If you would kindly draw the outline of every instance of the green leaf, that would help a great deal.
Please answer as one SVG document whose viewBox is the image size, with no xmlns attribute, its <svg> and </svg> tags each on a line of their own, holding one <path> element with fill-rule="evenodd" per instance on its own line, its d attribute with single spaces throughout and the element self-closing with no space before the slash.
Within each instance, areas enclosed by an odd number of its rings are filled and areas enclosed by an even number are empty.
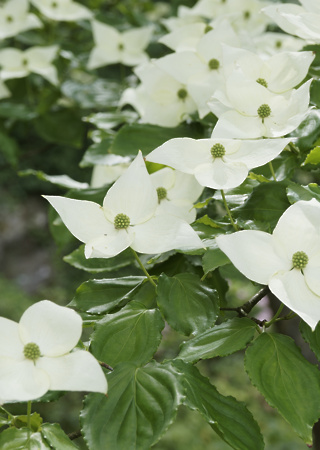
<svg viewBox="0 0 320 450">
<path fill-rule="evenodd" d="M 312 427 L 320 416 L 320 374 L 318 369 L 303 357 L 300 350 L 291 338 L 280 334 L 264 333 L 258 337 L 246 351 L 245 366 L 252 382 L 264 396 L 269 404 L 277 409 L 302 439 L 308 444 L 312 444 Z"/>
<path fill-rule="evenodd" d="M 40 432 L 34 433 L 30 433 L 30 429 L 26 428 L 19 429 L 15 428 L 10 428 L 1 432 L 0 437 L 0 446 L 1 450 L 43 450 L 51 448 L 42 437 Z"/>
<path fill-rule="evenodd" d="M 318 165 L 320 162 L 320 146 L 315 146 L 317 147 L 313 148 L 307 156 L 305 160 L 302 165 L 303 166 L 307 164 Z"/>
<path fill-rule="evenodd" d="M 33 432 L 37 432 L 40 431 L 43 420 L 41 416 L 37 413 L 32 413 L 30 417 L 30 427 Z M 13 425 L 17 428 L 20 428 L 27 427 L 28 423 L 28 416 L 26 415 L 22 415 L 18 416 L 14 416 L 12 424 Z"/>
<path fill-rule="evenodd" d="M 301 334 L 303 338 L 309 345 L 311 349 L 315 354 L 318 360 L 320 361 L 320 324 L 317 325 L 314 331 L 312 331 L 311 327 L 305 322 L 301 320 L 300 323 L 299 327 Z"/>
<path fill-rule="evenodd" d="M 144 155 L 145 155 L 168 140 L 177 137 L 186 137 L 201 138 L 201 130 L 197 129 L 194 125 L 182 125 L 172 128 L 166 128 L 153 125 L 143 124 L 130 124 L 128 125 L 124 125 L 117 134 L 109 150 L 112 153 L 127 156 L 135 157 L 140 149 Z"/>
<path fill-rule="evenodd" d="M 307 186 L 302 186 L 298 184 L 291 182 L 288 187 L 287 190 L 287 194 L 288 198 L 291 203 L 294 203 L 300 200 L 304 200 L 308 201 L 312 199 L 312 198 L 316 198 L 319 202 L 320 200 L 320 189 L 319 185 L 315 183 L 311 183 Z"/>
<path fill-rule="evenodd" d="M 125 363 L 118 366 L 108 377 L 109 390 L 107 397 L 97 394 L 91 394 L 86 397 L 81 415 L 82 431 L 85 439 L 90 449 L 98 449 L 102 448 L 116 450 L 149 450 L 152 445 L 158 441 L 175 417 L 180 398 L 178 382 L 177 376 L 165 366 L 154 362 L 142 368 L 136 368 L 133 364 Z"/>
<path fill-rule="evenodd" d="M 200 333 L 213 325 L 217 317 L 219 310 L 219 304 L 217 292 L 204 284 L 197 275 L 189 273 L 181 273 L 171 278 L 163 274 L 159 277 L 159 281 L 157 289 L 157 299 L 159 307 L 166 320 L 172 328 L 185 335 L 195 334 Z"/>
<path fill-rule="evenodd" d="M 24 121 L 28 121 L 33 119 L 37 117 L 37 112 L 29 108 L 28 106 L 21 103 L 1 102 L 0 105 L 0 117 L 5 118 L 16 119 Z"/>
<path fill-rule="evenodd" d="M 104 130 L 109 130 L 118 126 L 123 123 L 131 123 L 137 120 L 138 114 L 134 111 L 129 110 L 125 110 L 121 111 L 116 110 L 109 112 L 102 112 L 94 113 L 88 116 L 83 118 L 83 121 L 90 123 L 94 125 L 98 128 Z"/>
<path fill-rule="evenodd" d="M 58 186 L 69 189 L 85 189 L 89 187 L 88 183 L 79 182 L 73 179 L 66 175 L 48 175 L 41 171 L 29 169 L 18 172 L 20 176 L 30 176 L 28 175 L 36 176 L 39 180 L 46 181 Z"/>
<path fill-rule="evenodd" d="M 0 131 L 0 151 L 3 155 L 6 161 L 12 166 L 16 166 L 18 162 L 19 151 L 19 147 L 17 143 L 13 138 L 9 136 L 4 132 Z"/>
<path fill-rule="evenodd" d="M 112 258 L 92 258 L 86 259 L 84 253 L 84 245 L 82 245 L 70 254 L 65 256 L 63 260 L 74 267 L 92 273 L 98 273 L 114 271 L 129 265 L 133 262 L 134 258 L 130 249 L 126 250 Z"/>
<path fill-rule="evenodd" d="M 77 288 L 75 296 L 69 305 L 80 311 L 86 312 L 90 314 L 101 314 L 109 312 L 117 306 L 122 307 L 129 301 L 130 297 L 136 289 L 145 279 L 145 277 L 137 277 L 131 276 L 127 277 L 114 279 L 95 279 L 87 281 L 82 284 Z"/>
<path fill-rule="evenodd" d="M 247 318 L 235 318 L 209 329 L 186 342 L 182 343 L 178 358 L 179 358 L 187 362 L 194 362 L 203 359 L 213 358 L 218 356 L 222 357 L 236 352 L 246 347 L 253 338 L 256 331 L 256 326 L 254 322 Z"/>
<path fill-rule="evenodd" d="M 106 106 L 111 107 L 118 107 L 120 97 L 121 89 L 119 89 L 119 83 L 104 79 L 98 79 L 91 82 L 80 82 L 72 80 L 68 80 L 62 84 L 61 91 L 65 96 L 73 100 L 82 108 L 88 108 L 90 109 L 98 107 L 100 109 L 106 109 Z"/>
<path fill-rule="evenodd" d="M 254 188 L 252 193 L 242 206 L 231 210 L 234 216 L 243 220 L 254 220 L 263 223 L 270 231 L 274 228 L 283 212 L 290 206 L 286 193 L 286 184 L 279 182 L 270 182 L 268 183 L 263 183 Z"/>
<path fill-rule="evenodd" d="M 72 450 L 78 448 L 68 437 L 61 428 L 59 424 L 44 423 L 41 429 L 41 434 L 47 443 L 54 449 Z"/>
<path fill-rule="evenodd" d="M 228 257 L 220 250 L 216 243 L 215 242 L 215 247 L 213 248 L 208 249 L 204 254 L 202 260 L 203 268 L 205 276 L 206 275 L 217 268 L 226 264 L 230 263 L 230 261 Z"/>
<path fill-rule="evenodd" d="M 97 165 L 110 165 L 122 163 L 126 162 L 130 162 L 130 158 L 126 157 L 125 158 L 119 155 L 114 155 L 109 153 L 109 148 L 114 138 L 110 137 L 102 140 L 101 142 L 92 144 L 87 150 L 84 155 L 80 163 L 80 167 L 85 167 Z M 112 159 L 111 163 L 110 161 L 111 157 Z"/>
<path fill-rule="evenodd" d="M 94 356 L 99 360 L 105 362 L 113 367 L 122 362 L 133 362 L 136 366 L 145 364 L 150 360 L 160 344 L 162 336 L 161 332 L 164 327 L 164 322 L 158 309 L 147 309 L 141 302 L 132 302 L 115 314 L 108 314 L 103 319 L 96 323 L 95 330 L 91 337 L 91 344 L 90 348 Z"/>
<path fill-rule="evenodd" d="M 185 395 L 184 404 L 193 410 L 198 410 L 203 417 L 220 437 L 233 448 L 237 450 L 261 450 L 264 448 L 263 439 L 258 425 L 244 404 L 230 396 L 226 397 L 220 394 L 207 378 L 203 377 L 199 372 L 197 368 L 180 360 L 176 360 L 173 364 L 177 370 L 181 373 L 182 379 L 182 383 L 185 388 Z"/>
<path fill-rule="evenodd" d="M 295 144 L 303 151 L 309 151 L 313 145 L 315 141 L 319 138 L 320 134 L 320 111 L 317 109 L 312 109 L 305 120 L 295 129 L 291 135 L 298 138 Z"/>
</svg>

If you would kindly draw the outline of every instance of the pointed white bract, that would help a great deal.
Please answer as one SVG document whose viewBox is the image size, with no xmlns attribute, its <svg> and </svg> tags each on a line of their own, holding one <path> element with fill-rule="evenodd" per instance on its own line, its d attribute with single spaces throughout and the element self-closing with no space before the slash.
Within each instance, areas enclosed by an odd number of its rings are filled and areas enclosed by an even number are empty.
<svg viewBox="0 0 320 450">
<path fill-rule="evenodd" d="M 126 171 L 114 184 L 108 191 L 101 206 L 94 202 L 77 200 L 62 197 L 50 196 L 45 197 L 56 210 L 67 227 L 76 238 L 85 243 L 85 254 L 86 258 L 97 257 L 113 257 L 129 247 L 140 253 L 154 254 L 176 249 L 182 250 L 199 248 L 203 247 L 200 238 L 187 222 L 176 216 L 168 213 L 162 214 L 157 213 L 158 203 L 157 189 L 153 186 L 151 178 L 146 169 L 141 152 L 137 156 Z"/>
<path fill-rule="evenodd" d="M 290 141 L 290 139 L 235 140 L 231 139 L 204 139 L 196 140 L 189 138 L 175 138 L 166 142 L 149 154 L 146 159 L 149 161 L 167 165 L 188 174 L 193 174 L 200 185 L 209 187 L 215 189 L 230 189 L 239 186 L 246 178 L 250 169 L 264 165 L 279 155 L 284 148 Z"/>
<path fill-rule="evenodd" d="M 254 45 L 254 49 L 260 56 L 267 57 L 283 52 L 297 52 L 301 50 L 305 45 L 305 40 L 289 35 L 283 33 L 271 32 L 266 32 L 252 38 L 252 42 Z"/>
<path fill-rule="evenodd" d="M 217 243 L 220 248 L 229 258 L 236 268 L 248 278 L 260 284 L 267 284 L 272 292 L 289 308 L 300 316 L 314 330 L 320 318 L 320 236 L 319 232 L 320 214 L 320 203 L 314 199 L 310 201 L 299 201 L 288 208 L 280 218 L 274 230 L 272 235 L 261 231 L 241 231 L 228 235 L 221 235 L 216 238 Z"/>
<path fill-rule="evenodd" d="M 89 69 L 93 69 L 111 64 L 120 63 L 130 66 L 134 66 L 142 63 L 148 60 L 149 58 L 145 50 L 150 41 L 152 33 L 152 27 L 148 26 L 134 29 L 130 29 L 121 33 L 115 28 L 101 22 L 93 20 L 92 23 L 92 28 L 95 45 L 89 56 L 88 67 Z"/>
<path fill-rule="evenodd" d="M 43 15 L 52 20 L 61 21 L 76 21 L 80 20 L 91 19 L 93 15 L 89 9 L 82 5 L 72 0 L 31 0 L 32 3 Z"/>
<path fill-rule="evenodd" d="M 34 400 L 41 397 L 49 390 L 91 391 L 103 393 L 107 393 L 107 381 L 100 365 L 92 354 L 84 350 L 74 349 L 82 335 L 82 321 L 80 316 L 74 311 L 68 308 L 59 306 L 47 299 L 34 304 L 25 311 L 18 323 L 2 317 L 0 319 L 0 398 L 3 403 Z"/>
<path fill-rule="evenodd" d="M 52 62 L 56 56 L 58 50 L 58 46 L 40 47 L 35 46 L 23 51 L 13 48 L 7 48 L 0 50 L 0 54 L 1 78 L 4 80 L 28 76 L 32 72 L 40 75 L 45 78 L 51 83 L 55 85 L 58 84 L 57 70 L 52 64 Z"/>
<path fill-rule="evenodd" d="M 14 36 L 29 29 L 40 28 L 43 26 L 41 21 L 32 13 L 28 13 L 29 5 L 28 0 L 7 0 L 4 4 L 0 6 L 0 39 L 3 39 Z"/>
</svg>

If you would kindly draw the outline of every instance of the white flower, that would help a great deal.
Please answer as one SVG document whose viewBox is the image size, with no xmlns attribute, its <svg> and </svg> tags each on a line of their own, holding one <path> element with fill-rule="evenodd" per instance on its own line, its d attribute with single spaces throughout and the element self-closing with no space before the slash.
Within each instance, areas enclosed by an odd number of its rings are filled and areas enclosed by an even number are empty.
<svg viewBox="0 0 320 450">
<path fill-rule="evenodd" d="M 245 31 L 251 35 L 258 35 L 263 32 L 271 21 L 265 15 L 261 13 L 261 9 L 266 6 L 270 4 L 270 2 L 263 1 L 257 0 L 227 0 L 226 3 L 228 4 L 229 14 L 227 17 L 231 24 L 237 32 L 241 32 Z"/>
<path fill-rule="evenodd" d="M 224 1 L 220 0 L 200 0 L 191 8 L 184 6 L 180 6 L 178 10 L 178 14 L 180 17 L 191 16 L 199 16 L 204 17 L 208 19 L 212 19 L 227 13 L 229 12 L 229 0 Z"/>
<path fill-rule="evenodd" d="M 268 58 L 262 58 L 258 55 L 245 49 L 239 48 L 234 48 L 223 44 L 223 65 L 224 73 L 226 77 L 230 76 L 235 68 L 239 67 L 247 79 L 259 83 L 270 91 L 279 94 L 285 92 L 295 87 L 304 80 L 308 72 L 310 65 L 315 57 L 315 53 L 310 51 L 298 52 L 282 52 Z"/>
<path fill-rule="evenodd" d="M 142 123 L 148 123 L 166 127 L 175 127 L 184 120 L 192 113 L 196 111 L 196 105 L 187 90 L 185 85 L 179 82 L 174 78 L 159 68 L 154 63 L 150 62 L 137 67 L 134 71 L 142 82 L 136 89 L 130 88 L 125 90 L 120 101 L 120 105 L 131 104 L 140 114 Z"/>
<path fill-rule="evenodd" d="M 9 97 L 10 95 L 11 97 L 11 93 L 1 79 L 0 77 L 0 99 Z"/>
<path fill-rule="evenodd" d="M 319 28 L 320 16 L 320 8 L 318 0 L 301 0 L 300 2 L 302 6 L 290 3 L 284 4 L 276 4 L 268 6 L 262 10 L 265 14 L 273 19 L 277 24 L 281 28 L 288 33 L 299 36 L 301 38 L 310 40 L 314 42 L 320 42 L 320 32 Z"/>
<path fill-rule="evenodd" d="M 149 58 L 145 50 L 150 41 L 152 33 L 152 27 L 148 26 L 134 29 L 130 29 L 121 33 L 115 28 L 103 23 L 93 20 L 92 24 L 95 46 L 91 52 L 89 57 L 88 66 L 89 69 L 93 69 L 110 64 L 119 63 L 130 66 L 134 66 L 142 63 L 148 60 Z"/>
<path fill-rule="evenodd" d="M 290 139 L 235 140 L 229 139 L 204 139 L 196 140 L 189 138 L 175 138 L 166 142 L 149 154 L 146 159 L 149 161 L 167 165 L 188 174 L 193 174 L 201 186 L 206 186 L 215 189 L 230 189 L 240 185 L 246 179 L 249 169 L 263 165 L 276 157 L 290 141 Z"/>
<path fill-rule="evenodd" d="M 232 138 L 247 139 L 265 137 L 281 137 L 293 131 L 303 120 L 307 115 L 309 111 L 309 93 L 310 85 L 312 80 L 307 81 L 298 90 L 291 90 L 281 94 L 274 94 L 260 84 L 247 78 L 240 69 L 235 69 L 231 76 L 226 79 L 225 89 L 216 91 L 208 104 L 211 110 L 219 119 L 212 133 L 212 138 Z"/>
<path fill-rule="evenodd" d="M 197 44 L 204 35 L 206 30 L 208 26 L 204 23 L 200 22 L 194 22 L 196 23 L 187 24 L 183 26 L 179 27 L 175 29 L 171 32 L 161 37 L 158 41 L 173 50 L 178 52 L 181 51 L 196 51 Z"/>
<path fill-rule="evenodd" d="M 174 249 L 186 249 L 203 247 L 200 239 L 194 230 L 184 221 L 172 215 L 156 215 L 158 204 L 158 196 L 145 166 L 141 152 L 137 156 L 126 171 L 114 184 L 108 191 L 103 202 L 103 206 L 90 201 L 84 201 L 55 196 L 45 196 L 57 211 L 67 227 L 76 238 L 85 243 L 85 254 L 87 258 L 94 257 L 113 257 L 129 247 L 141 253 L 153 254 L 160 253 Z"/>
<path fill-rule="evenodd" d="M 288 35 L 283 33 L 273 32 L 266 32 L 254 37 L 252 41 L 254 45 L 256 53 L 257 53 L 261 56 L 271 56 L 277 53 L 286 51 L 293 52 L 297 52 L 301 50 L 305 45 L 305 41 L 299 38 Z"/>
<path fill-rule="evenodd" d="M 75 21 L 87 19 L 91 19 L 93 15 L 91 11 L 82 5 L 78 3 L 71 0 L 30 0 L 36 8 L 38 8 L 43 15 L 50 19 L 60 21 Z"/>
<path fill-rule="evenodd" d="M 0 6 L 0 39 L 14 36 L 21 32 L 31 29 L 35 28 L 39 28 L 43 26 L 41 22 L 34 14 L 28 13 L 28 9 L 29 5 L 28 0 L 9 0 L 2 5 L 4 6 Z"/>
<path fill-rule="evenodd" d="M 59 306 L 50 301 L 44 300 L 33 305 L 26 310 L 18 323 L 5 318 L 0 317 L 0 398 L 2 402 L 28 401 L 41 397 L 49 390 L 91 391 L 105 393 L 107 392 L 107 383 L 106 378 L 99 364 L 92 354 L 84 350 L 78 350 L 72 351 L 80 339 L 82 332 L 82 321 L 80 316 L 74 311 L 68 308 Z"/>
<path fill-rule="evenodd" d="M 157 191 L 159 204 L 156 211 L 156 214 L 171 214 L 179 217 L 189 223 L 192 223 L 196 217 L 196 211 L 192 204 L 197 200 L 201 193 L 203 188 L 192 175 L 187 174 L 167 168 L 164 168 L 155 172 L 150 175 L 153 184 Z"/>
<path fill-rule="evenodd" d="M 258 283 L 268 285 L 272 293 L 276 296 L 288 307 L 297 314 L 314 329 L 320 318 L 320 227 L 320 203 L 314 199 L 310 201 L 299 201 L 287 209 L 279 220 L 272 235 L 261 231 L 241 231 L 230 235 L 218 236 L 216 239 L 219 247 L 227 255 L 238 270 L 248 278 Z"/>
<path fill-rule="evenodd" d="M 32 72 L 41 75 L 53 84 L 58 84 L 57 72 L 56 68 L 52 65 L 52 61 L 55 57 L 58 50 L 58 46 L 51 46 L 49 47 L 33 47 L 23 51 L 13 48 L 6 48 L 0 51 L 1 78 L 5 80 L 8 79 L 25 77 Z"/>
<path fill-rule="evenodd" d="M 91 179 L 91 187 L 96 188 L 102 187 L 107 184 L 110 184 L 117 180 L 127 169 L 129 166 L 131 161 L 129 157 L 123 157 L 119 155 L 112 154 L 108 154 L 102 159 L 100 164 L 94 166 Z"/>
</svg>

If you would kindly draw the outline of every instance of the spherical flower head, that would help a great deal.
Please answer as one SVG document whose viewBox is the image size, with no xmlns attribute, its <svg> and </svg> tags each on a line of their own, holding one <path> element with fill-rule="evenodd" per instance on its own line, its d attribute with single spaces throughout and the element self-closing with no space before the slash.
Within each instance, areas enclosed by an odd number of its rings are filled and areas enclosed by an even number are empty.
<svg viewBox="0 0 320 450">
<path fill-rule="evenodd" d="M 304 269 L 307 266 L 309 259 L 306 253 L 302 251 L 298 251 L 293 254 L 292 259 L 293 268 L 300 270 Z"/>
<path fill-rule="evenodd" d="M 41 356 L 41 354 L 39 346 L 35 343 L 32 342 L 25 345 L 23 351 L 25 358 L 35 361 Z"/>
<path fill-rule="evenodd" d="M 130 219 L 126 214 L 120 213 L 118 214 L 117 214 L 114 220 L 114 225 L 116 229 L 126 229 L 129 227 L 130 223 Z"/>
<path fill-rule="evenodd" d="M 225 148 L 222 144 L 218 143 L 216 144 L 214 144 L 211 149 L 211 154 L 213 157 L 214 158 L 220 158 L 224 156 L 226 152 Z"/>
<path fill-rule="evenodd" d="M 158 187 L 157 189 L 158 201 L 160 204 L 161 200 L 168 198 L 167 197 L 167 190 L 163 187 Z"/>
<path fill-rule="evenodd" d="M 184 100 L 188 95 L 188 93 L 186 89 L 182 88 L 178 90 L 177 95 L 179 99 Z"/>
<path fill-rule="evenodd" d="M 268 84 L 266 80 L 263 78 L 258 78 L 256 81 L 256 82 L 265 87 L 268 88 Z"/>
<path fill-rule="evenodd" d="M 266 118 L 270 116 L 271 112 L 271 109 L 269 105 L 267 104 L 262 104 L 258 109 L 257 111 L 258 115 L 262 120 L 262 121 Z"/>
<path fill-rule="evenodd" d="M 213 27 L 211 25 L 207 24 L 204 30 L 204 32 L 205 34 L 213 30 Z"/>
<path fill-rule="evenodd" d="M 218 60 L 214 58 L 210 60 L 209 59 L 208 65 L 210 69 L 211 70 L 215 70 L 219 69 L 220 65 L 220 64 L 219 60 Z"/>
</svg>

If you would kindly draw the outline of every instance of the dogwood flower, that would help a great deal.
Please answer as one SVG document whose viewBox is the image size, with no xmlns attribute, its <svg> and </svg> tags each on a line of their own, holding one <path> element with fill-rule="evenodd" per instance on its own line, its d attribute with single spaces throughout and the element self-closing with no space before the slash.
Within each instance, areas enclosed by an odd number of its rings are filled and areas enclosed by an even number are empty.
<svg viewBox="0 0 320 450">
<path fill-rule="evenodd" d="M 313 199 L 309 201 L 299 201 L 288 208 L 280 218 L 272 234 L 260 231 L 252 230 L 241 231 L 228 235 L 221 235 L 216 238 L 217 243 L 221 250 L 227 255 L 238 270 L 248 278 L 260 284 L 267 284 L 274 295 L 289 308 L 300 316 L 314 330 L 320 318 L 320 237 L 319 233 L 320 213 L 320 205 L 317 200 Z"/>
<path fill-rule="evenodd" d="M 85 243 L 85 254 L 86 258 L 97 257 L 113 257 L 129 247 L 138 252 L 149 254 L 160 253 L 174 249 L 186 249 L 203 247 L 200 238 L 187 222 L 175 216 L 167 214 L 156 215 L 158 204 L 158 197 L 157 192 L 146 169 L 141 152 L 137 156 L 126 171 L 114 184 L 108 191 L 103 202 L 103 206 L 90 201 L 84 201 L 56 196 L 44 196 L 56 210 L 67 227 L 76 238 Z"/>
<path fill-rule="evenodd" d="M 148 44 L 149 44 L 152 33 L 152 27 L 148 26 L 134 29 L 130 29 L 121 33 L 115 28 L 103 23 L 93 20 L 92 23 L 92 29 L 94 38 L 95 46 L 91 52 L 89 57 L 88 66 L 89 69 L 93 69 L 110 64 L 119 63 L 130 66 L 134 66 L 142 63 L 148 60 L 149 58 L 146 52 L 144 51 Z"/>
<path fill-rule="evenodd" d="M 42 396 L 49 390 L 88 391 L 107 393 L 107 383 L 106 378 L 99 364 L 92 354 L 84 350 L 73 350 L 82 335 L 82 321 L 80 316 L 74 311 L 68 308 L 59 306 L 47 299 L 34 304 L 25 311 L 18 323 L 2 317 L 0 319 L 0 399 L 4 403 L 37 399 Z"/>
<path fill-rule="evenodd" d="M 11 96 L 11 93 L 1 79 L 0 80 L 0 99 L 5 98 Z"/>
<path fill-rule="evenodd" d="M 0 8 L 0 39 L 2 39 L 14 36 L 22 32 L 30 29 L 39 28 L 43 26 L 41 21 L 32 13 L 28 13 L 28 9 L 29 5 L 28 0 L 7 0 Z"/>
<path fill-rule="evenodd" d="M 303 120 L 307 115 L 309 111 L 309 93 L 310 85 L 312 80 L 307 81 L 298 89 L 288 91 L 282 94 L 275 94 L 271 92 L 264 86 L 256 82 L 248 79 L 238 67 L 226 80 L 225 88 L 216 91 L 208 104 L 210 109 L 219 119 L 212 133 L 212 138 L 232 138 L 247 139 L 265 137 L 281 137 L 293 131 Z"/>
<path fill-rule="evenodd" d="M 31 0 L 32 3 L 43 15 L 52 20 L 61 21 L 76 21 L 80 20 L 91 19 L 93 15 L 89 9 L 82 5 L 72 0 Z"/>
<path fill-rule="evenodd" d="M 319 43 L 320 39 L 319 23 L 320 19 L 320 6 L 318 0 L 300 0 L 301 5 L 288 3 L 284 4 L 276 4 L 268 6 L 262 10 L 267 16 L 271 17 L 274 22 L 281 28 L 288 33 L 298 36 L 301 38 L 310 40 Z"/>
<path fill-rule="evenodd" d="M 305 45 L 305 41 L 299 38 L 288 35 L 283 33 L 271 32 L 266 32 L 253 37 L 252 41 L 255 51 L 261 56 L 266 57 L 282 52 L 297 52 L 301 50 Z"/>
<path fill-rule="evenodd" d="M 202 22 L 196 22 L 190 24 L 184 25 L 161 37 L 158 41 L 173 50 L 178 52 L 181 51 L 196 51 L 197 44 L 204 35 L 206 31 L 212 28 L 206 24 Z"/>
<path fill-rule="evenodd" d="M 175 138 L 166 142 L 151 152 L 146 159 L 149 161 L 167 165 L 188 174 L 193 174 L 200 185 L 209 187 L 215 189 L 230 189 L 239 186 L 246 178 L 250 169 L 256 167 L 264 165 L 279 155 L 284 148 L 290 141 L 290 139 L 233 140 L 231 139 L 204 139 L 196 140 L 189 138 Z"/>
<path fill-rule="evenodd" d="M 25 77 L 31 73 L 31 72 L 39 74 L 53 84 L 58 84 L 57 72 L 56 68 L 51 64 L 56 55 L 58 50 L 58 46 L 51 46 L 49 47 L 33 47 L 23 51 L 13 48 L 6 48 L 0 51 L 1 78 L 4 80 L 8 79 Z"/>
<path fill-rule="evenodd" d="M 101 158 L 101 163 L 94 166 L 91 179 L 91 187 L 96 188 L 104 186 L 104 185 L 113 183 L 115 181 L 126 171 L 130 164 L 131 160 L 129 157 L 123 157 L 119 155 L 111 154 L 107 154 L 102 160 Z"/>
<path fill-rule="evenodd" d="M 157 192 L 159 204 L 156 211 L 156 214 L 171 214 L 179 217 L 189 223 L 192 223 L 196 217 L 196 211 L 192 204 L 197 200 L 201 193 L 203 188 L 192 175 L 186 174 L 170 168 L 164 168 L 151 174 L 151 180 Z"/>
</svg>

